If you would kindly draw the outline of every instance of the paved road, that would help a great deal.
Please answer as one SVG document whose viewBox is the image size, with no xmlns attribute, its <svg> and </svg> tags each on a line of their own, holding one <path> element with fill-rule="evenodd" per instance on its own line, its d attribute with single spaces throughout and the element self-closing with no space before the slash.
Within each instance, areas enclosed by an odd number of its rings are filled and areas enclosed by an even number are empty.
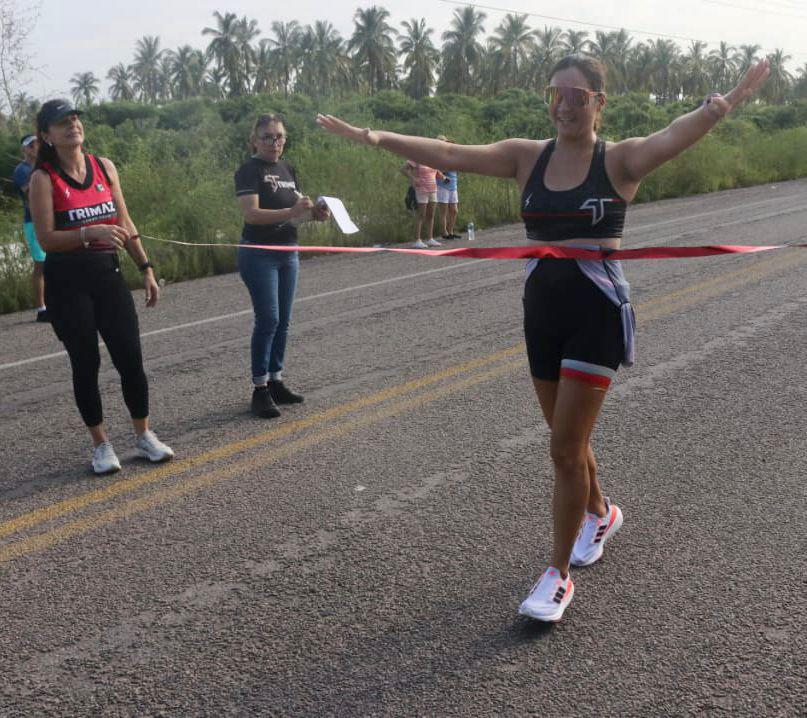
<svg viewBox="0 0 807 718">
<path fill-rule="evenodd" d="M 0 317 L 0 584 L 4 609 L 0 629 L 0 716 L 517 716 L 798 715 L 807 703 L 805 529 L 807 251 L 792 249 L 758 255 L 628 264 L 640 326 L 637 367 L 619 373 L 594 438 L 604 486 L 625 511 L 625 525 L 600 564 L 576 572 L 577 595 L 563 622 L 549 629 L 518 618 L 516 608 L 549 556 L 551 467 L 520 339 L 520 264 L 398 256 L 320 257 L 304 262 L 286 376 L 308 399 L 271 423 L 249 416 L 248 298 L 236 275 L 169 286 L 158 309 L 140 312 L 156 429 L 179 453 L 174 463 L 153 468 L 134 459 L 116 376 L 105 356 L 102 377 L 108 421 L 125 470 L 102 481 L 89 474 L 87 440 L 73 405 L 68 366 L 49 330 L 22 314 Z M 793 182 L 634 207 L 625 245 L 805 242 L 807 182 Z M 484 243 L 517 244 L 522 233 L 514 226 L 481 233 Z"/>
</svg>

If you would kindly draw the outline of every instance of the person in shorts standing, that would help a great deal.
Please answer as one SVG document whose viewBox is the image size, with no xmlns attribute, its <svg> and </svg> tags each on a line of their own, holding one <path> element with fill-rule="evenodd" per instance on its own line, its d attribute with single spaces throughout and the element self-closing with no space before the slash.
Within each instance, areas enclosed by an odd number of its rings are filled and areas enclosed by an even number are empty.
<svg viewBox="0 0 807 718">
<path fill-rule="evenodd" d="M 453 240 L 462 238 L 460 234 L 455 233 L 455 228 L 458 211 L 458 174 L 455 170 L 443 171 L 443 179 L 437 183 L 437 201 L 440 212 L 440 220 L 443 240 Z M 444 135 L 438 135 L 436 139 L 454 144 Z"/>
<path fill-rule="evenodd" d="M 440 171 L 423 164 L 407 161 L 401 168 L 401 172 L 407 176 L 414 185 L 417 201 L 417 212 L 414 248 L 422 249 L 441 245 L 441 243 L 433 238 L 434 217 L 437 200 L 437 194 L 438 180 L 442 180 L 444 176 Z M 429 238 L 424 241 L 421 237 L 421 232 L 426 228 L 425 235 Z"/>
</svg>

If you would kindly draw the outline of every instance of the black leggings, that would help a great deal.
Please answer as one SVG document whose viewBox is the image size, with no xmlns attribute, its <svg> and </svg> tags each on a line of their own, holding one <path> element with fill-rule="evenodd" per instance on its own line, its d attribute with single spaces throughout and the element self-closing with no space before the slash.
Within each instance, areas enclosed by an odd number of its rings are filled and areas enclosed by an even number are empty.
<svg viewBox="0 0 807 718">
<path fill-rule="evenodd" d="M 100 361 L 98 334 L 103 338 L 114 365 L 120 374 L 124 399 L 133 420 L 148 417 L 148 386 L 143 367 L 138 320 L 132 296 L 122 277 L 118 257 L 114 254 L 81 252 L 47 255 L 44 266 L 46 306 L 56 335 L 64 344 L 71 362 L 75 400 L 85 424 L 90 427 L 96 426 L 103 421 L 102 405 L 98 385 Z"/>
</svg>

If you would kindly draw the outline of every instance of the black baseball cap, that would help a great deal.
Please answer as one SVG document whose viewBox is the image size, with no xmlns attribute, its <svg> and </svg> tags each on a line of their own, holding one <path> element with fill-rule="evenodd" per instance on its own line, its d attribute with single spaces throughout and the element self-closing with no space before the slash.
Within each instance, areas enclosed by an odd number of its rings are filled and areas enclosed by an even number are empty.
<svg viewBox="0 0 807 718">
<path fill-rule="evenodd" d="M 56 99 L 45 102 L 41 107 L 37 115 L 37 127 L 39 131 L 46 131 L 50 125 L 70 115 L 82 115 L 81 111 L 76 109 L 69 100 L 61 99 Z"/>
</svg>

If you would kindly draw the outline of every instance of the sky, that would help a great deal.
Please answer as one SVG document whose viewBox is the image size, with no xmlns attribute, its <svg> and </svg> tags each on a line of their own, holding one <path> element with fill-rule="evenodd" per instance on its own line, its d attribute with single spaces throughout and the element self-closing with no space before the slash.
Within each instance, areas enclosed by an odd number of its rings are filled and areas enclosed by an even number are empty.
<svg viewBox="0 0 807 718">
<path fill-rule="evenodd" d="M 460 4 L 443 0 L 394 0 L 374 3 L 361 0 L 298 0 L 282 5 L 261 0 L 234 0 L 216 5 L 204 0 L 40 0 L 39 13 L 26 47 L 37 70 L 30 75 L 24 91 L 41 101 L 55 96 L 70 96 L 70 79 L 75 73 L 91 71 L 99 78 L 104 96 L 108 88 L 107 71 L 118 62 L 131 63 L 137 39 L 145 35 L 159 35 L 162 48 L 174 49 L 184 44 L 203 49 L 210 39 L 201 35 L 202 28 L 215 25 L 213 11 L 230 12 L 256 19 L 264 37 L 270 36 L 271 22 L 296 20 L 302 25 L 328 19 L 345 38 L 351 36 L 356 9 L 379 5 L 391 13 L 391 25 L 399 30 L 401 21 L 424 17 L 434 30 L 433 41 L 439 46 L 441 33 L 449 28 L 451 17 Z M 486 13 L 485 30 L 490 35 L 507 12 L 534 13 L 527 21 L 534 28 L 550 25 L 589 31 L 627 28 L 637 40 L 648 40 L 650 32 L 679 37 L 678 45 L 685 49 L 690 38 L 709 42 L 712 48 L 722 39 L 733 45 L 758 44 L 768 51 L 779 47 L 792 57 L 790 71 L 807 64 L 807 2 L 795 0 L 595 0 L 552 2 L 533 0 L 490 0 L 475 7 Z"/>
</svg>

